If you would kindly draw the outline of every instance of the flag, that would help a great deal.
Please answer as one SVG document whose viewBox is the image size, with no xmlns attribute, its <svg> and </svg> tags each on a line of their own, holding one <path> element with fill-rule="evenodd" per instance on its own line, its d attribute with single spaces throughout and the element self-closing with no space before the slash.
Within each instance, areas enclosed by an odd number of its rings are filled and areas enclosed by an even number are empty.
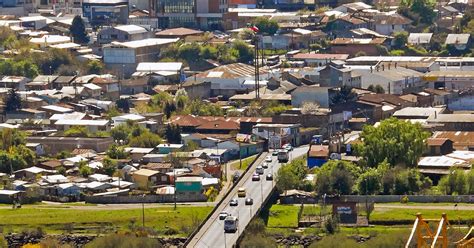
<svg viewBox="0 0 474 248">
<path fill-rule="evenodd" d="M 250 27 L 250 29 L 256 33 L 260 32 L 259 31 L 258 27 L 254 26 Z"/>
</svg>

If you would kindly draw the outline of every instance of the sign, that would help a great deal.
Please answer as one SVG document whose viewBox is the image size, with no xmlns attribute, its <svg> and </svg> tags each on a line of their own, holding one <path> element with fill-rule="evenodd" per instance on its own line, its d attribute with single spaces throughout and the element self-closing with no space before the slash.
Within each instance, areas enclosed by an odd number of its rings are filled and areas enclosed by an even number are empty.
<svg viewBox="0 0 474 248">
<path fill-rule="evenodd" d="M 240 133 L 236 135 L 236 140 L 237 142 L 248 143 L 251 141 L 251 135 L 244 134 L 240 134 Z"/>
<path fill-rule="evenodd" d="M 353 224 L 357 223 L 357 213 L 356 202 L 338 202 L 333 204 L 333 215 L 337 214 L 339 218 L 341 223 L 349 224 Z"/>
</svg>

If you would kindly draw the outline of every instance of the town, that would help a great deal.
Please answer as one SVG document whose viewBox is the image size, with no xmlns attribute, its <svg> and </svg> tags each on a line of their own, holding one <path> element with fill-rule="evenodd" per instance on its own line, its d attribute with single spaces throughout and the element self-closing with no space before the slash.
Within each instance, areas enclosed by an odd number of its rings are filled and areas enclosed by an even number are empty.
<svg viewBox="0 0 474 248">
<path fill-rule="evenodd" d="M 474 247 L 474 2 L 466 0 L 436 1 L 429 0 L 371 1 L 325 0 L 286 1 L 226 0 L 128 0 L 38 1 L 2 0 L 0 7 L 0 247 L 351 247 Z"/>
</svg>

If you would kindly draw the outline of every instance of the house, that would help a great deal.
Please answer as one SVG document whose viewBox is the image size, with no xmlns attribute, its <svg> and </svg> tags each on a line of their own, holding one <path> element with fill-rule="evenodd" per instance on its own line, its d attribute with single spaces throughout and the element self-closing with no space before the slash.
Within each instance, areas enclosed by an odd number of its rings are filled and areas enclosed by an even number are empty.
<svg viewBox="0 0 474 248">
<path fill-rule="evenodd" d="M 68 183 L 69 181 L 69 179 L 64 176 L 59 174 L 54 174 L 56 175 L 41 176 L 41 179 L 47 183 L 50 184 L 55 184 Z"/>
<path fill-rule="evenodd" d="M 56 121 L 54 125 L 56 126 L 58 130 L 64 131 L 74 126 L 80 126 L 85 127 L 87 128 L 89 132 L 94 133 L 100 131 L 110 131 L 110 121 L 106 120 L 74 120 L 62 119 L 57 121 Z"/>
<path fill-rule="evenodd" d="M 393 117 L 395 117 L 399 119 L 408 120 L 425 120 L 431 117 L 437 116 L 438 115 L 444 113 L 445 109 L 444 107 L 406 107 L 404 108 L 399 110 L 395 112 L 394 111 Z"/>
<path fill-rule="evenodd" d="M 461 51 L 465 50 L 469 47 L 470 41 L 470 34 L 448 34 L 447 39 L 446 37 L 445 45 L 454 47 L 457 50 Z"/>
<path fill-rule="evenodd" d="M 40 143 L 45 147 L 45 151 L 49 154 L 56 154 L 62 151 L 71 151 L 79 147 L 87 149 L 91 149 L 98 152 L 105 152 L 114 141 L 111 137 L 87 137 L 89 138 L 81 137 L 75 137 L 53 136 L 30 136 L 25 139 L 29 143 Z"/>
<path fill-rule="evenodd" d="M 369 27 L 369 23 L 365 20 L 361 18 L 351 15 L 344 15 L 331 22 L 330 23 L 330 33 L 334 34 L 337 37 L 351 37 L 351 34 L 350 30 L 361 28 L 367 28 Z"/>
<path fill-rule="evenodd" d="M 446 138 L 428 138 L 427 140 L 427 144 L 430 157 L 431 156 L 436 156 L 445 155 L 453 152 L 453 141 L 450 140 Z"/>
<path fill-rule="evenodd" d="M 453 148 L 456 150 L 474 151 L 474 132 L 470 131 L 436 131 L 432 136 L 432 138 L 439 139 L 448 139 L 453 142 Z"/>
<path fill-rule="evenodd" d="M 40 48 L 46 48 L 53 45 L 58 45 L 62 44 L 71 43 L 71 38 L 67 36 L 57 35 L 44 35 L 41 37 L 30 38 L 30 42 Z"/>
<path fill-rule="evenodd" d="M 129 154 L 133 162 L 138 162 L 146 155 L 151 153 L 154 149 L 155 148 L 150 148 L 132 147 L 127 147 L 123 150 Z"/>
<path fill-rule="evenodd" d="M 31 80 L 25 77 L 17 76 L 5 76 L 1 79 L 0 83 L 0 87 L 1 86 L 4 88 L 13 88 L 17 90 L 23 91 L 26 90 L 26 84 L 31 81 Z"/>
<path fill-rule="evenodd" d="M 115 41 L 103 47 L 103 52 L 104 62 L 108 68 L 116 71 L 118 75 L 128 76 L 135 72 L 137 65 L 142 62 L 153 62 L 158 58 L 161 48 L 165 47 L 170 44 L 177 42 L 179 38 L 149 38 L 145 39 L 125 42 L 119 42 Z"/>
<path fill-rule="evenodd" d="M 96 25 L 104 24 L 117 23 L 125 24 L 129 16 L 129 11 L 128 0 L 106 0 L 108 1 L 100 0 L 82 0 L 82 12 L 84 17 L 88 19 L 89 23 L 95 26 Z"/>
<path fill-rule="evenodd" d="M 142 76 L 136 77 L 134 76 L 135 72 L 130 79 L 120 80 L 120 94 L 123 95 L 132 95 L 136 94 L 150 91 L 151 86 L 149 83 L 150 76 Z"/>
<path fill-rule="evenodd" d="M 143 73 L 152 74 L 153 81 L 164 82 L 171 82 L 172 81 L 177 82 L 184 81 L 183 62 L 144 62 L 138 64 L 136 69 L 137 73 Z"/>
<path fill-rule="evenodd" d="M 137 40 L 141 40 L 151 38 L 151 34 L 148 30 L 141 26 L 133 25 L 118 25 L 118 26 L 101 29 L 97 37 L 98 44 L 107 44 L 113 41 L 124 42 Z"/>
<path fill-rule="evenodd" d="M 417 71 L 401 67 L 393 66 L 385 66 L 383 63 L 382 66 L 377 66 L 368 68 L 360 69 L 353 69 L 354 72 L 360 75 L 361 79 L 361 88 L 366 89 L 371 85 L 374 86 L 379 85 L 383 88 L 385 93 L 392 94 L 398 94 L 400 95 L 411 89 L 412 90 L 421 90 L 425 85 L 423 74 Z"/>
<path fill-rule="evenodd" d="M 110 100 L 115 100 L 119 99 L 120 94 L 119 90 L 119 83 L 118 79 L 111 75 L 104 75 L 102 76 L 98 76 L 93 78 L 90 82 L 90 83 L 100 87 L 101 89 L 101 95 L 108 98 Z M 96 86 L 94 90 L 97 90 Z"/>
<path fill-rule="evenodd" d="M 135 183 L 141 188 L 143 189 L 147 189 L 154 186 L 161 185 L 167 185 L 171 184 L 171 178 L 166 174 L 159 171 L 152 170 L 146 169 L 140 169 L 138 170 L 133 172 L 132 174 L 132 178 Z"/>
<path fill-rule="evenodd" d="M 439 131 L 474 131 L 474 115 L 470 114 L 440 114 L 436 116 L 431 116 L 427 121 L 428 124 L 432 125 L 432 129 Z"/>
<path fill-rule="evenodd" d="M 199 195 L 203 193 L 203 184 L 202 186 L 203 177 L 185 176 L 181 176 L 183 177 L 177 177 L 175 181 L 176 191 L 177 195 Z"/>
<path fill-rule="evenodd" d="M 440 89 L 440 88 L 448 90 L 463 90 L 471 88 L 474 82 L 474 71 L 469 70 L 455 71 L 450 71 L 452 70 L 447 71 L 443 70 L 444 71 L 432 71 L 427 73 L 423 76 L 423 80 L 428 83 L 428 87 L 432 89 Z"/>
<path fill-rule="evenodd" d="M 229 134 L 232 132 L 239 131 L 240 127 L 239 123 L 232 121 L 221 120 L 217 119 L 218 120 L 212 120 L 206 121 L 197 127 L 196 130 L 197 132 L 202 133 L 211 134 L 209 133 L 218 134 Z"/>
<path fill-rule="evenodd" d="M 156 148 L 158 149 L 158 153 L 161 154 L 167 154 L 174 153 L 183 149 L 184 145 L 182 144 L 159 144 Z"/>
<path fill-rule="evenodd" d="M 433 35 L 433 33 L 410 33 L 408 37 L 408 44 L 412 45 L 416 45 L 427 46 L 431 44 L 431 40 Z"/>
<path fill-rule="evenodd" d="M 414 105 L 413 103 L 402 99 L 398 96 L 390 94 L 365 94 L 358 97 L 357 105 L 367 105 L 358 107 L 363 110 L 362 114 L 365 118 L 365 115 L 370 116 L 375 120 L 379 120 L 391 117 L 395 111 L 402 109 L 406 107 L 413 107 Z M 366 111 L 366 107 L 370 106 L 372 110 Z M 369 112 L 370 114 L 366 113 Z"/>
<path fill-rule="evenodd" d="M 54 171 L 48 171 L 44 169 L 37 167 L 34 166 L 27 168 L 19 170 L 18 170 L 14 172 L 15 178 L 25 180 L 35 180 L 42 175 L 53 174 L 56 172 Z"/>
<path fill-rule="evenodd" d="M 241 63 L 233 63 L 235 64 L 222 65 L 210 70 L 199 73 L 187 79 L 186 82 L 192 81 L 197 83 L 189 84 L 185 86 L 186 90 L 191 87 L 206 82 L 210 82 L 210 96 L 222 96 L 226 99 L 239 93 L 247 93 L 248 88 L 244 85 L 244 81 L 249 80 L 253 80 L 255 77 L 255 71 L 253 66 Z M 264 69 L 260 69 L 260 80 L 264 81 L 269 78 L 269 72 Z M 203 90 L 207 90 L 204 87 Z"/>
<path fill-rule="evenodd" d="M 373 39 L 369 38 L 337 38 L 331 41 L 331 47 L 330 49 L 331 53 L 348 54 L 352 57 L 357 56 L 355 55 L 362 52 L 366 55 L 371 56 L 376 56 L 380 54 L 378 46 L 382 46 L 386 40 L 385 38 L 377 38 Z"/>
<path fill-rule="evenodd" d="M 195 37 L 199 37 L 203 35 L 205 33 L 202 31 L 183 27 L 180 27 L 176 28 L 166 29 L 155 33 L 155 37 L 158 38 L 178 38 L 184 40 L 187 38 Z"/>
<path fill-rule="evenodd" d="M 82 191 L 80 187 L 76 184 L 72 183 L 63 183 L 61 184 L 55 185 L 56 193 L 57 191 L 56 195 L 61 197 L 66 196 L 70 196 L 79 197 Z"/>
<path fill-rule="evenodd" d="M 319 72 L 320 86 L 329 87 L 337 87 L 348 86 L 357 88 L 361 88 L 361 78 L 360 74 L 354 72 L 353 68 L 346 67 L 342 61 L 332 61 L 323 68 Z"/>
<path fill-rule="evenodd" d="M 300 124 L 265 124 L 261 123 L 254 126 L 254 127 L 251 133 L 264 140 L 267 140 L 269 148 L 274 149 L 280 148 L 286 144 L 290 144 L 297 147 L 300 143 L 299 138 L 299 132 Z"/>
<path fill-rule="evenodd" d="M 37 156 L 41 156 L 45 154 L 44 148 L 42 144 L 36 143 L 26 143 L 25 146 L 34 152 Z"/>
<path fill-rule="evenodd" d="M 53 82 L 53 88 L 59 90 L 63 87 L 66 86 L 70 86 L 75 79 L 77 77 L 73 76 L 58 76 Z"/>
<path fill-rule="evenodd" d="M 307 86 L 301 86 L 294 90 L 291 94 L 291 102 L 292 106 L 298 108 L 302 107 L 306 103 L 317 103 L 320 107 L 327 108 L 331 105 L 331 100 L 337 91 L 332 87 Z"/>
<path fill-rule="evenodd" d="M 146 120 L 147 119 L 143 116 L 136 114 L 125 114 L 123 115 L 112 117 L 113 125 L 115 127 L 122 124 L 126 124 L 128 121 L 139 122 Z"/>
<path fill-rule="evenodd" d="M 314 167 L 320 167 L 329 160 L 329 148 L 328 146 L 320 145 L 311 145 L 307 155 L 307 165 L 310 169 Z"/>
<path fill-rule="evenodd" d="M 46 105 L 48 106 L 44 106 L 40 107 L 40 110 L 45 111 L 47 116 L 50 117 L 55 114 L 61 114 L 72 113 L 73 111 L 73 109 L 60 106 L 56 105 Z"/>
<path fill-rule="evenodd" d="M 11 204 L 15 202 L 19 202 L 23 195 L 23 193 L 22 191 L 12 190 L 2 190 L 4 189 L 0 190 L 0 203 L 5 204 Z"/>
<path fill-rule="evenodd" d="M 304 62 L 306 66 L 317 67 L 321 67 L 326 65 L 332 61 L 335 60 L 340 61 L 344 61 L 349 58 L 349 54 L 332 54 L 312 53 L 299 53 L 294 55 L 289 59 L 292 61 L 302 61 Z"/>
<path fill-rule="evenodd" d="M 423 174 L 428 176 L 436 181 L 440 179 L 441 176 L 449 174 L 451 169 L 454 168 L 469 170 L 471 166 L 469 161 L 462 159 L 451 157 L 451 153 L 446 155 L 438 156 L 429 156 L 420 158 L 417 165 L 418 170 Z M 472 154 L 469 155 L 472 157 Z"/>
<path fill-rule="evenodd" d="M 372 26 L 375 31 L 380 34 L 385 35 L 391 35 L 395 32 L 405 31 L 407 27 L 411 24 L 411 20 L 397 13 L 389 13 L 381 12 L 376 14 L 373 18 Z"/>
<path fill-rule="evenodd" d="M 43 111 L 35 109 L 25 108 L 23 108 L 19 110 L 14 112 L 10 112 L 6 113 L 6 119 L 28 119 L 32 120 L 47 119 L 46 115 L 47 116 L 45 111 Z"/>
</svg>

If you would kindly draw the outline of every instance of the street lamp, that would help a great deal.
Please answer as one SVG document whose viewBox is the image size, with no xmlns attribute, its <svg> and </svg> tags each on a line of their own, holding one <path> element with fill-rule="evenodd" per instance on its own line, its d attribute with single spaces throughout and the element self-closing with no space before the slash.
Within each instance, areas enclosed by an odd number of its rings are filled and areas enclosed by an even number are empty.
<svg viewBox="0 0 474 248">
<path fill-rule="evenodd" d="M 145 227 L 145 213 L 144 204 L 145 198 L 145 194 L 143 194 L 142 209 L 142 226 Z"/>
</svg>

